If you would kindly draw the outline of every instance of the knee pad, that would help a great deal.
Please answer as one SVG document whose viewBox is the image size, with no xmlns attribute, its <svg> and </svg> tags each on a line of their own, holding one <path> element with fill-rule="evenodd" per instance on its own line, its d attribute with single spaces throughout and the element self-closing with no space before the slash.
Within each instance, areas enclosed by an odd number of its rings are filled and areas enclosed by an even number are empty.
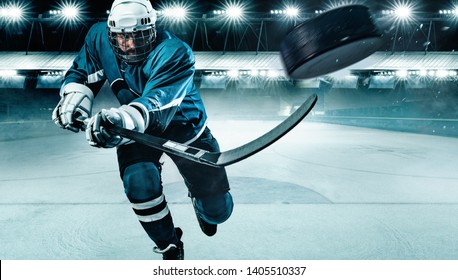
<svg viewBox="0 0 458 280">
<path fill-rule="evenodd" d="M 211 224 L 218 224 L 222 223 L 228 219 L 231 215 L 233 210 L 233 200 L 231 195 L 229 192 L 223 193 L 225 194 L 212 195 L 200 198 L 196 197 L 195 200 L 195 206 L 202 219 Z"/>
<path fill-rule="evenodd" d="M 149 162 L 141 162 L 129 166 L 125 169 L 123 177 L 123 181 L 125 192 L 128 198 L 132 202 L 143 202 L 158 197 L 162 194 L 162 190 L 161 177 L 159 169 L 153 163 Z"/>
</svg>

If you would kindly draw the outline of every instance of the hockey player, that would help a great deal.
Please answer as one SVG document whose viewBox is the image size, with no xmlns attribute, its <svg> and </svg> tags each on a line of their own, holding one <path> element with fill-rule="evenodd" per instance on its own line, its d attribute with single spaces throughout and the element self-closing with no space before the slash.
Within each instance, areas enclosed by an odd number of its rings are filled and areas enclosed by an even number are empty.
<svg viewBox="0 0 458 280">
<path fill-rule="evenodd" d="M 88 32 L 84 44 L 67 73 L 60 91 L 61 99 L 53 112 L 52 118 L 58 126 L 77 132 L 82 128 L 77 119 L 89 118 L 86 129 L 86 138 L 90 145 L 103 148 L 116 147 L 120 173 L 126 194 L 143 228 L 155 244 L 154 251 L 163 254 L 163 259 L 184 259 L 184 254 L 181 229 L 175 227 L 163 193 L 161 178 L 161 151 L 130 141 L 119 136 L 110 134 L 104 127 L 108 122 L 129 129 L 158 136 L 211 151 L 219 151 L 219 146 L 206 124 L 207 118 L 204 105 L 193 81 L 194 71 L 194 56 L 190 47 L 166 30 L 156 29 L 156 13 L 149 0 L 114 0 L 107 23 L 96 23 Z M 229 185 L 225 169 L 205 166 L 175 156 L 169 155 L 178 168 L 186 184 L 200 227 L 206 235 L 211 236 L 216 233 L 217 225 L 227 220 L 232 213 L 233 203 L 229 190 Z M 117 108 L 104 109 L 92 116 L 92 103 L 95 96 L 106 80 L 122 106 Z"/>
</svg>

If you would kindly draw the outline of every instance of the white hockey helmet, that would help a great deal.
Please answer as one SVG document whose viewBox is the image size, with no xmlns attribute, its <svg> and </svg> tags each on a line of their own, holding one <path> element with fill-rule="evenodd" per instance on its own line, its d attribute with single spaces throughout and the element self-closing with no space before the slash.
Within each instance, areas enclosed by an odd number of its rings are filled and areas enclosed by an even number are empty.
<svg viewBox="0 0 458 280">
<path fill-rule="evenodd" d="M 117 57 L 128 64 L 134 64 L 139 63 L 144 60 L 153 48 L 153 44 L 156 38 L 156 29 L 155 25 L 157 17 L 156 12 L 153 8 L 149 0 L 115 0 L 112 5 L 110 13 L 108 17 L 108 29 L 109 41 L 112 48 Z"/>
</svg>

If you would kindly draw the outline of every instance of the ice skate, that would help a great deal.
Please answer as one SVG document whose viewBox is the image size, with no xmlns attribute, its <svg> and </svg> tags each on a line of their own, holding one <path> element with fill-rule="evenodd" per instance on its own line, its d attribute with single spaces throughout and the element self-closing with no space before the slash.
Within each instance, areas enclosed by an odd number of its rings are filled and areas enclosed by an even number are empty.
<svg viewBox="0 0 458 280">
<path fill-rule="evenodd" d="M 176 232 L 179 242 L 176 244 L 169 244 L 166 248 L 162 250 L 157 247 L 156 247 L 152 250 L 156 253 L 162 254 L 163 256 L 163 260 L 184 260 L 184 248 L 183 243 L 181 240 L 182 234 L 183 236 L 183 231 L 179 228 L 175 228 Z"/>
</svg>

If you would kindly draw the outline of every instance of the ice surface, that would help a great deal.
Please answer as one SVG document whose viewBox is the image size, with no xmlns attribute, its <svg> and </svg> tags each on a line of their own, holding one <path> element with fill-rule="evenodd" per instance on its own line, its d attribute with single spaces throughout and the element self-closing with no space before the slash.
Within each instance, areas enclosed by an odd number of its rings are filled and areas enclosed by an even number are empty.
<svg viewBox="0 0 458 280">
<path fill-rule="evenodd" d="M 458 224 L 456 220 L 458 213 L 458 139 L 454 138 L 394 132 L 317 123 L 305 121 L 276 143 L 257 154 L 239 163 L 227 167 L 235 203 L 233 215 L 227 222 L 219 226 L 217 235 L 210 238 L 200 232 L 183 182 L 172 162 L 166 156 L 163 175 L 164 188 L 175 223 L 184 229 L 184 240 L 187 259 L 458 259 Z M 115 151 L 92 148 L 86 142 L 83 134 L 63 133 L 50 129 L 48 136 L 0 142 L 0 259 L 160 259 L 159 255 L 152 253 L 153 244 L 142 230 L 125 196 L 117 170 Z M 218 121 L 208 123 L 224 151 L 255 138 L 276 125 L 276 121 Z"/>
</svg>

